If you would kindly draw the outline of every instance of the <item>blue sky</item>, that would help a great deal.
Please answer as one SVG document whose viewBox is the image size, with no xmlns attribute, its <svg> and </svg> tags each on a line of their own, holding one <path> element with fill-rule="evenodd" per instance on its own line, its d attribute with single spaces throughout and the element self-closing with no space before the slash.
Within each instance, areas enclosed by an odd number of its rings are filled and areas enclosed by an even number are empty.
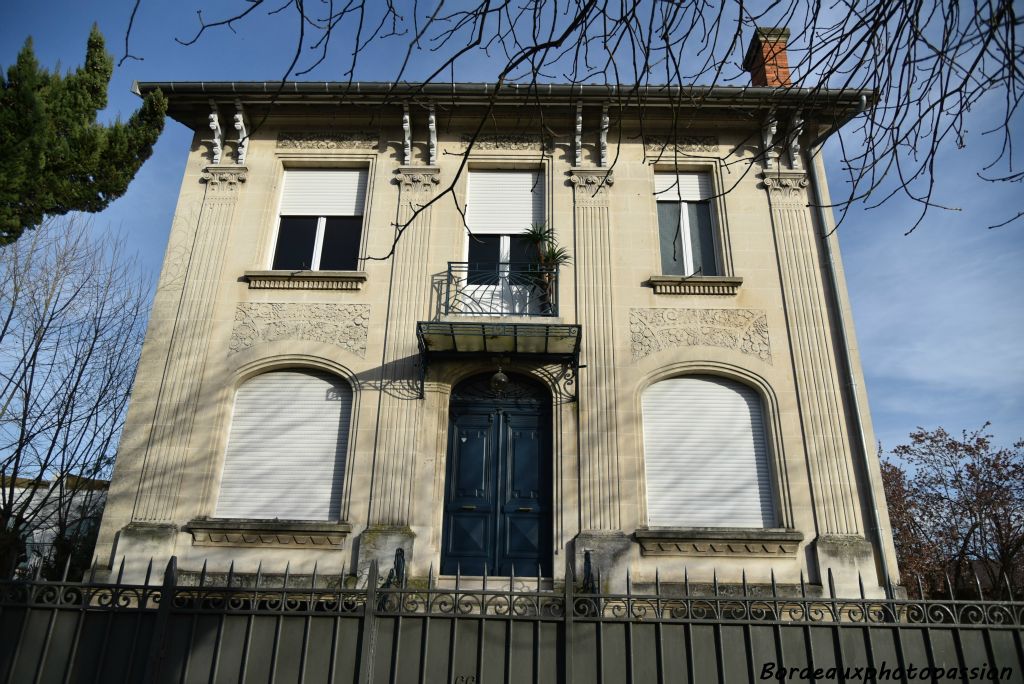
<svg viewBox="0 0 1024 684">
<path fill-rule="evenodd" d="M 967 118 L 967 147 L 942 151 L 936 198 L 959 211 L 933 211 L 914 234 L 903 236 L 918 212 L 907 200 L 892 201 L 877 209 L 854 208 L 840 229 L 843 256 L 876 432 L 885 449 L 897 445 L 913 428 L 943 426 L 952 431 L 976 428 L 989 419 L 998 443 L 1009 443 L 1024 435 L 1024 220 L 994 231 L 986 228 L 1024 208 L 1021 184 L 992 184 L 979 180 L 974 173 L 993 156 L 994 136 L 981 135 L 992 116 L 984 101 Z M 197 26 L 194 0 L 173 3 L 145 0 L 137 16 L 131 51 L 144 61 L 129 60 L 115 70 L 106 117 L 130 115 L 139 101 L 129 92 L 132 80 L 273 80 L 281 77 L 291 49 L 277 22 L 260 16 L 238 34 L 218 33 L 189 48 L 176 44 L 173 37 L 188 38 Z M 132 3 L 64 0 L 45 2 L 9 0 L 0 4 L 0 65 L 10 65 L 27 36 L 32 34 L 41 64 L 72 69 L 82 58 L 90 24 L 97 22 L 107 39 L 108 50 L 120 58 Z M 96 218 L 97 227 L 115 229 L 154 280 L 161 264 L 191 135 L 182 125 L 169 121 L 152 157 L 143 167 L 126 194 Z M 379 49 L 358 77 L 366 81 L 394 78 L 395 56 Z M 305 79 L 339 80 L 342 50 L 335 50 L 333 59 Z M 455 74 L 456 80 L 475 81 L 492 79 L 483 60 Z M 842 196 L 842 179 L 834 151 L 827 157 L 833 196 Z"/>
</svg>

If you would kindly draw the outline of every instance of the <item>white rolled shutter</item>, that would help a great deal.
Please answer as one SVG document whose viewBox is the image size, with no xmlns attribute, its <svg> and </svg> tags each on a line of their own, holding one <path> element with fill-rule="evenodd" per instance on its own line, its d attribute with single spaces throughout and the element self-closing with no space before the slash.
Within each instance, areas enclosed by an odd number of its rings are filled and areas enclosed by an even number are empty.
<svg viewBox="0 0 1024 684">
<path fill-rule="evenodd" d="M 644 447 L 649 525 L 677 527 L 728 527 L 767 528 L 776 524 L 761 402 L 755 390 L 734 381 L 706 376 L 688 376 L 665 380 L 650 386 L 643 394 Z"/>
<path fill-rule="evenodd" d="M 216 517 L 296 520 L 337 520 L 339 516 L 352 402 L 352 389 L 345 380 L 323 372 L 297 369 L 269 372 L 255 377 L 241 386 L 237 392 L 216 511 Z"/>
<path fill-rule="evenodd" d="M 468 190 L 466 204 L 466 222 L 473 234 L 516 234 L 526 232 L 533 224 L 545 223 L 543 174 L 538 171 L 504 171 L 484 170 L 470 172 L 468 176 Z"/>
<path fill-rule="evenodd" d="M 693 172 L 676 174 L 668 173 L 655 173 L 655 196 L 657 201 L 700 201 L 708 199 L 714 194 L 710 174 L 706 173 Z"/>
<path fill-rule="evenodd" d="M 289 169 L 285 171 L 280 211 L 280 215 L 287 216 L 309 215 L 316 216 L 362 216 L 367 184 L 367 171 L 363 169 Z"/>
</svg>

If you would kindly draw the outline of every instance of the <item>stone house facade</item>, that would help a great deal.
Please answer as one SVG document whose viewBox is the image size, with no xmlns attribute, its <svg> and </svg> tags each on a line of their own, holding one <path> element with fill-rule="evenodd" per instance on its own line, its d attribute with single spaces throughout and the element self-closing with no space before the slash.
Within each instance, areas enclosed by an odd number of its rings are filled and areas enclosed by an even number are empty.
<svg viewBox="0 0 1024 684">
<path fill-rule="evenodd" d="M 634 581 L 737 581 L 823 584 L 830 569 L 840 592 L 856 593 L 859 572 L 869 592 L 898 577 L 836 237 L 819 144 L 872 101 L 870 92 L 788 88 L 783 32 L 761 32 L 751 47 L 754 87 L 642 88 L 544 85 L 527 88 L 481 84 L 139 83 L 142 94 L 158 87 L 169 97 L 169 115 L 195 130 L 98 544 L 101 565 L 135 578 L 174 555 L 183 570 L 283 571 L 363 573 L 372 559 L 389 568 L 395 549 L 403 548 L 411 576 L 534 576 L 557 583 L 589 551 L 607 589 L 623 588 L 627 569 Z"/>
</svg>

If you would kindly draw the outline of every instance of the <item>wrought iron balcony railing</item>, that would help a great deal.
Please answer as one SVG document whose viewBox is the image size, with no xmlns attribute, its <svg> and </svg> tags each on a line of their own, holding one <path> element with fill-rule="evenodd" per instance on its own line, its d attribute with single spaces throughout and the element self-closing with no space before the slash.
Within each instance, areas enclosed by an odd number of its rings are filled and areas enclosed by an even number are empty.
<svg viewBox="0 0 1024 684">
<path fill-rule="evenodd" d="M 558 267 L 522 262 L 449 262 L 443 296 L 442 309 L 444 314 L 492 316 L 543 316 L 550 317 L 558 315 Z"/>
</svg>

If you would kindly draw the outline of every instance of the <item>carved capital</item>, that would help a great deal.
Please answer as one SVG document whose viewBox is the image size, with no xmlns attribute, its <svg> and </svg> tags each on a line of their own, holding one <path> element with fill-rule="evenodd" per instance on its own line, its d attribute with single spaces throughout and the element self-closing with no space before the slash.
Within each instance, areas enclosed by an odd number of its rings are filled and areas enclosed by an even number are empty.
<svg viewBox="0 0 1024 684">
<path fill-rule="evenodd" d="M 805 172 L 781 172 L 764 174 L 762 178 L 763 184 L 773 201 L 779 201 L 802 204 L 806 203 L 805 189 L 808 184 L 808 178 Z"/>
<path fill-rule="evenodd" d="M 206 167 L 201 175 L 200 180 L 208 185 L 211 190 L 225 192 L 233 192 L 237 190 L 239 184 L 243 182 L 247 179 L 247 168 L 243 166 L 210 166 Z"/>
<path fill-rule="evenodd" d="M 606 204 L 609 191 L 614 182 L 614 176 L 612 171 L 605 169 L 588 169 L 572 168 L 568 181 L 575 188 L 576 204 L 595 203 Z"/>
<path fill-rule="evenodd" d="M 441 182 L 440 173 L 440 168 L 432 166 L 420 167 L 405 166 L 398 169 L 394 182 L 400 185 L 403 191 L 411 191 L 428 192 Z"/>
</svg>

